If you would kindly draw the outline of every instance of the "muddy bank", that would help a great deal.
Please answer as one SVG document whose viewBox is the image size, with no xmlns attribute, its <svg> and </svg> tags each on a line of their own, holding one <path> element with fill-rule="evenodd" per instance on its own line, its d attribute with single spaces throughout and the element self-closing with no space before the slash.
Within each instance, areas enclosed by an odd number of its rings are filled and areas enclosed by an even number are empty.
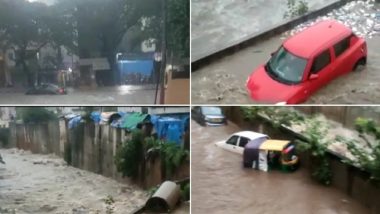
<svg viewBox="0 0 380 214">
<path fill-rule="evenodd" d="M 92 213 L 105 213 L 107 209 L 104 199 L 110 196 L 114 199 L 113 211 L 120 214 L 129 213 L 145 203 L 148 198 L 147 192 L 134 185 L 128 184 L 122 184 L 108 178 L 93 173 L 67 166 L 65 162 L 53 155 L 42 155 L 32 154 L 21 150 L 11 149 L 9 150 L 0 150 L 6 165 L 0 165 L 0 213 L 16 213 L 20 214 L 33 213 L 79 213 L 83 214 Z"/>
<path fill-rule="evenodd" d="M 277 171 L 273 171 L 268 173 L 247 169 L 243 169 L 241 163 L 241 156 L 224 150 L 215 146 L 214 142 L 225 139 L 231 134 L 240 130 L 237 126 L 230 122 L 228 126 L 216 127 L 202 127 L 193 121 L 192 122 L 192 211 L 196 213 L 289 213 L 293 214 L 302 213 L 330 214 L 334 213 L 338 214 L 355 213 L 370 213 L 367 209 L 339 190 L 331 187 L 324 187 L 314 182 L 310 179 L 307 171 L 303 169 L 291 174 L 282 173 Z"/>
</svg>

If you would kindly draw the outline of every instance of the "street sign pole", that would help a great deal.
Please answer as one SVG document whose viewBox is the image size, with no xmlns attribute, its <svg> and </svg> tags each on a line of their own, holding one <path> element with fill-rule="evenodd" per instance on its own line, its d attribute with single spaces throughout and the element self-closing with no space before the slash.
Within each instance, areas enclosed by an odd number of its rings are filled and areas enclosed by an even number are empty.
<svg viewBox="0 0 380 214">
<path fill-rule="evenodd" d="M 162 35 L 162 47 L 161 51 L 162 55 L 161 67 L 160 74 L 160 104 L 164 104 L 165 100 L 165 79 L 166 59 L 166 55 L 167 55 L 166 51 L 166 47 L 167 41 L 166 41 L 167 19 L 167 2 L 166 0 L 162 0 L 162 26 L 163 24 L 162 30 L 163 28 Z"/>
</svg>

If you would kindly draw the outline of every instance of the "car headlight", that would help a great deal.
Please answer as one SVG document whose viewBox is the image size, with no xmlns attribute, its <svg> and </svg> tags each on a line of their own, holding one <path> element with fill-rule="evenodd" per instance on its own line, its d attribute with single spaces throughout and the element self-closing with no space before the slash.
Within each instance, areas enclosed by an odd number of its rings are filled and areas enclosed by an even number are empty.
<svg viewBox="0 0 380 214">
<path fill-rule="evenodd" d="M 288 103 L 285 101 L 281 101 L 283 102 L 279 102 L 274 105 L 286 105 Z"/>
</svg>

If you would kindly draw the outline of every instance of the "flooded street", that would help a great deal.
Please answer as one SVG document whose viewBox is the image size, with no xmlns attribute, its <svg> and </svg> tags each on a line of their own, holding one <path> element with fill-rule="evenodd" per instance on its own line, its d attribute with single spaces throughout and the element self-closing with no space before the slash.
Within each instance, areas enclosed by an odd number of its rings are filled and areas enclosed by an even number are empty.
<svg viewBox="0 0 380 214">
<path fill-rule="evenodd" d="M 108 178 L 93 173 L 67 166 L 63 160 L 53 155 L 43 155 L 31 154 L 22 150 L 11 149 L 7 150 L 0 150 L 0 153 L 7 165 L 0 164 L 0 214 L 15 213 L 19 214 L 34 213 L 63 213 L 72 214 L 106 213 L 107 209 L 104 199 L 111 195 L 114 201 L 113 213 L 119 213 L 121 214 L 130 213 L 137 208 L 145 204 L 148 197 L 147 192 L 135 186 L 122 184 Z"/>
<path fill-rule="evenodd" d="M 227 151 L 215 146 L 214 143 L 221 140 L 227 139 L 229 135 L 240 130 L 236 125 L 230 122 L 228 126 L 214 127 L 202 127 L 192 120 L 192 143 L 192 178 L 192 211 L 195 213 L 273 213 L 296 214 L 300 213 L 329 214 L 361 214 L 370 213 L 368 210 L 342 192 L 332 187 L 325 187 L 311 181 L 310 177 L 307 171 L 302 168 L 294 173 L 283 173 L 279 171 L 264 172 L 242 168 L 242 158 L 240 155 Z"/>
<path fill-rule="evenodd" d="M 251 47 L 242 50 L 230 56 L 225 57 L 192 73 L 192 103 L 197 104 L 205 103 L 224 104 L 231 103 L 250 104 L 254 103 L 247 93 L 245 85 L 246 80 L 252 71 L 262 63 L 266 62 L 269 58 L 271 52 L 281 45 L 281 35 L 278 35 Z M 371 104 L 376 103 L 380 98 L 380 86 L 378 83 L 380 80 L 380 37 L 379 35 L 367 40 L 368 50 L 368 61 L 366 67 L 362 70 L 358 72 L 352 72 L 333 81 L 310 97 L 307 103 L 330 104 L 339 104 L 343 103 L 354 104 L 360 103 L 365 104 Z"/>
<path fill-rule="evenodd" d="M 248 77 L 258 66 L 267 62 L 272 52 L 278 49 L 284 39 L 288 37 L 288 34 L 282 34 L 267 39 L 244 49 L 215 61 L 207 65 L 192 73 L 192 102 L 196 104 L 202 104 L 206 103 L 221 104 L 233 103 L 248 104 L 256 103 L 249 96 L 246 90 L 245 84 Z M 380 79 L 380 33 L 373 30 L 375 23 L 373 17 L 380 13 L 380 5 L 373 6 L 364 9 L 360 7 L 350 7 L 350 10 L 339 9 L 321 18 L 328 18 L 345 19 L 346 16 L 350 16 L 350 21 L 347 25 L 356 25 L 355 30 L 361 32 L 360 35 L 365 33 L 368 49 L 368 53 L 367 66 L 362 70 L 358 72 L 352 72 L 331 82 L 310 97 L 307 103 L 330 104 L 340 104 L 344 103 L 351 104 L 370 104 L 377 103 L 380 98 L 380 87 L 378 83 Z M 362 17 L 356 15 L 363 14 Z M 366 26 L 369 22 L 370 26 Z"/>
<path fill-rule="evenodd" d="M 112 103 L 115 104 L 154 104 L 155 91 L 153 85 L 145 86 L 139 86 L 123 85 L 125 86 L 105 87 L 99 87 L 95 89 L 78 89 L 68 88 L 68 95 L 25 95 L 26 90 L 20 89 L 16 90 L 12 88 L 4 88 L 0 90 L 0 103 L 9 105 L 14 104 L 72 104 L 74 103 L 79 105 Z"/>
</svg>

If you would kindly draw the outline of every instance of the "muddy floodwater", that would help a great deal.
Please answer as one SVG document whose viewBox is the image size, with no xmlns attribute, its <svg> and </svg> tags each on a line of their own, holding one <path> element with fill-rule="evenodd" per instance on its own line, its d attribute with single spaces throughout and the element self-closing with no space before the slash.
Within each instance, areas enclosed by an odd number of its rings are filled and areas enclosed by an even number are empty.
<svg viewBox="0 0 380 214">
<path fill-rule="evenodd" d="M 342 192 L 332 187 L 325 187 L 316 183 L 311 180 L 307 171 L 302 168 L 294 173 L 283 173 L 279 171 L 263 172 L 250 169 L 244 169 L 241 164 L 242 158 L 240 155 L 224 150 L 214 145 L 215 142 L 228 138 L 229 135 L 240 130 L 237 126 L 230 122 L 228 126 L 214 127 L 202 127 L 193 121 L 191 122 L 192 128 L 192 148 L 191 158 L 192 170 L 191 176 L 192 182 L 192 213 L 266 213 L 299 214 L 309 213 L 318 214 L 361 214 L 369 213 L 369 210 Z"/>
<path fill-rule="evenodd" d="M 33 213 L 71 213 L 75 214 L 106 213 L 107 209 L 104 199 L 111 195 L 115 201 L 113 211 L 121 214 L 130 213 L 137 208 L 144 204 L 148 197 L 147 192 L 133 185 L 125 185 L 108 178 L 93 173 L 67 166 L 64 161 L 52 155 L 42 155 L 32 154 L 20 150 L 13 149 L 9 150 L 0 150 L 0 153 L 7 165 L 0 164 L 0 213 L 20 214 Z"/>
</svg>

